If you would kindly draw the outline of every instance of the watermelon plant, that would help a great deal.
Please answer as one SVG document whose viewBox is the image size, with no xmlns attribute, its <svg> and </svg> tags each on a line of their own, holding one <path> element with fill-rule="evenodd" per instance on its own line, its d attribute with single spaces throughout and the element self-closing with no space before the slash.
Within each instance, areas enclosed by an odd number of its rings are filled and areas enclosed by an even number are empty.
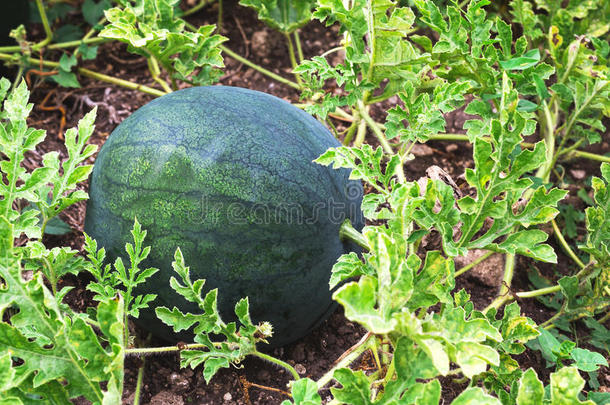
<svg viewBox="0 0 610 405">
<path fill-rule="evenodd" d="M 30 172 L 21 168 L 22 154 L 43 136 L 25 125 L 27 93 L 22 85 L 8 98 L 2 113 L 2 200 L 4 224 L 1 277 L 5 286 L 2 327 L 13 335 L 0 343 L 1 397 L 25 403 L 34 399 L 64 403 L 80 395 L 95 403 L 118 403 L 122 388 L 123 356 L 180 351 L 181 367 L 203 366 L 203 377 L 209 382 L 219 369 L 239 364 L 248 355 L 260 357 L 286 369 L 292 377 L 290 404 L 414 404 L 447 402 L 443 390 L 451 377 L 468 383 L 452 404 L 607 403 L 609 394 L 598 391 L 597 372 L 608 363 L 605 356 L 578 346 L 570 324 L 581 319 L 591 330 L 590 343 L 607 354 L 610 294 L 609 209 L 610 158 L 583 149 L 605 139 L 608 107 L 609 5 L 604 1 L 566 2 L 514 0 L 493 6 L 489 1 L 371 0 L 292 2 L 242 1 L 257 10 L 263 21 L 298 40 L 293 29 L 312 18 L 337 27 L 343 38 L 339 47 L 301 63 L 294 71 L 302 80 L 296 83 L 256 66 L 227 49 L 208 27 L 210 49 L 201 30 L 183 19 L 175 0 L 121 0 L 107 13 L 106 38 L 88 36 L 81 42 L 90 45 L 113 38 L 130 44 L 130 50 L 146 57 L 158 89 L 125 82 L 78 67 L 75 72 L 161 96 L 184 83 L 209 83 L 218 77 L 220 51 L 300 92 L 305 109 L 327 123 L 343 146 L 330 142 L 306 158 L 318 162 L 295 174 L 324 173 L 327 180 L 342 176 L 329 167 L 351 171 L 351 181 L 362 181 L 368 191 L 361 206 L 369 226 L 355 229 L 346 224 L 324 233 L 336 240 L 337 233 L 363 247 L 362 255 L 347 251 L 336 261 L 324 292 L 342 306 L 346 317 L 368 331 L 358 343 L 318 380 L 302 378 L 291 365 L 262 352 L 275 333 L 282 333 L 282 319 L 265 319 L 251 291 L 223 291 L 214 274 L 202 272 L 189 240 L 167 243 L 176 229 L 157 230 L 146 209 L 139 212 L 123 181 L 115 192 L 93 194 L 96 200 L 108 199 L 98 223 L 112 217 L 122 236 L 109 245 L 113 232 L 99 230 L 98 241 L 87 237 L 84 259 L 68 248 L 47 250 L 41 238 L 50 219 L 85 194 L 69 191 L 91 171 L 82 164 L 91 151 L 83 146 L 93 118 L 84 119 L 82 136 L 66 135 L 70 158 L 61 166 L 49 155 L 42 168 Z M 455 268 L 454 259 L 475 249 L 504 255 L 504 272 L 497 296 L 487 308 L 476 308 L 465 290 L 456 291 L 456 280 L 473 267 Z M 463 172 L 463 181 L 433 174 L 417 182 L 407 170 L 419 143 L 446 140 L 471 144 L 474 164 Z M 566 164 L 573 158 L 604 162 L 591 181 L 590 201 L 577 242 L 563 236 L 558 206 L 566 195 Z M 153 313 L 174 331 L 168 338 L 186 337 L 191 343 L 165 347 L 144 347 L 129 334 L 128 319 L 150 322 Z M 69 292 L 58 283 L 66 273 L 90 272 L 97 307 L 78 314 L 62 302 Z M 72 71 L 75 60 L 66 54 L 63 64 L 29 57 L 28 49 L 38 56 L 46 49 L 72 49 L 79 44 L 52 44 L 53 28 L 45 18 L 44 2 L 37 0 L 47 39 L 25 47 L 19 61 Z M 171 161 L 158 158 L 173 145 L 155 149 L 157 159 L 139 165 L 128 143 L 120 162 L 104 163 L 110 153 L 102 153 L 97 165 L 128 170 L 116 178 L 137 179 L 141 190 L 152 165 Z M 570 259 L 568 274 L 548 280 L 531 273 L 532 290 L 515 289 L 512 278 L 525 272 L 526 263 L 557 263 L 555 245 Z M 147 134 L 132 128 L 163 126 L 145 118 L 145 109 L 126 121 L 106 145 L 108 151 Z M 525 350 L 538 350 L 554 370 L 544 383 L 533 369 L 524 370 L 519 362 Z M 539 326 L 521 312 L 520 304 L 535 298 L 554 310 Z M 277 142 L 269 133 L 269 142 L 289 169 L 304 151 L 293 144 Z M 461 108 L 471 116 L 459 134 L 445 134 L 445 115 Z M 286 260 L 261 242 L 249 260 L 287 264 Z M 150 194 L 166 224 L 176 211 L 171 198 L 156 197 Z M 64 378 L 50 371 L 50 347 L 65 367 L 81 370 Z M 241 138 L 222 149 L 249 157 L 256 145 L 248 143 L 240 150 Z M 174 93 L 152 102 L 153 107 L 185 94 L 212 91 L 203 87 Z M 353 362 L 367 351 L 374 367 L 360 371 Z M 212 231 L 260 232 L 265 229 L 252 224 L 247 228 L 224 227 Z M 11 60 L 23 50 L 0 48 L 0 59 Z M 243 106 L 233 102 L 230 108 L 248 108 L 266 97 L 258 93 Z M 205 107 L 220 114 L 228 110 L 208 101 Z M 17 276 L 27 268 L 37 276 L 29 281 Z M 164 280 L 159 288 L 147 289 L 147 281 Z M 238 241 L 230 239 L 228 256 L 234 255 Z M 280 12 L 299 9 L 298 20 Z M 336 130 L 337 119 L 348 124 L 344 131 Z M 240 120 L 218 121 L 233 128 Z M 187 185 L 177 180 L 169 185 L 185 189 Z M 326 243 L 311 235 L 310 245 Z M 3 80 L 1 93 L 3 99 L 9 84 Z M 329 257 L 344 253 L 337 247 Z M 152 258 L 159 269 L 147 267 Z"/>
</svg>

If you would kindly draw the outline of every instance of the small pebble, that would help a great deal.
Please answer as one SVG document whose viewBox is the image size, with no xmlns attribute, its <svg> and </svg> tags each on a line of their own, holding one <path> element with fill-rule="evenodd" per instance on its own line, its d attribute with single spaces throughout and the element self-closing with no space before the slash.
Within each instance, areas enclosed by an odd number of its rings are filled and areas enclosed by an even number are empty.
<svg viewBox="0 0 610 405">
<path fill-rule="evenodd" d="M 176 372 L 172 372 L 168 377 L 168 381 L 170 384 L 172 386 L 178 391 L 184 390 L 188 388 L 190 384 L 189 380 L 180 374 Z"/>
<path fill-rule="evenodd" d="M 582 180 L 586 177 L 586 173 L 584 170 L 576 169 L 572 169 L 571 168 L 570 173 L 574 179 L 578 180 Z"/>
<path fill-rule="evenodd" d="M 418 155 L 419 157 L 426 156 L 430 156 L 434 155 L 434 150 L 428 146 L 427 145 L 416 143 L 413 147 L 411 151 L 412 154 L 417 157 Z"/>
<path fill-rule="evenodd" d="M 445 148 L 445 149 L 447 153 L 451 153 L 455 152 L 458 148 L 458 145 L 453 143 L 452 144 L 448 144 Z"/>
<path fill-rule="evenodd" d="M 231 393 L 228 392 L 224 394 L 223 399 L 226 402 L 228 402 L 232 400 L 232 396 Z"/>
<path fill-rule="evenodd" d="M 299 375 L 305 375 L 306 373 L 306 369 L 302 364 L 298 363 L 294 366 L 295 369 Z"/>
</svg>

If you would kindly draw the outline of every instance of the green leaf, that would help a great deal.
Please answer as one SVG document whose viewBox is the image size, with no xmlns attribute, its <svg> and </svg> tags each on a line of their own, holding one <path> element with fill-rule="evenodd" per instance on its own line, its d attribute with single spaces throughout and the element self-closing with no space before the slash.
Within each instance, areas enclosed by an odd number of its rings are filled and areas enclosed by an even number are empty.
<svg viewBox="0 0 610 405">
<path fill-rule="evenodd" d="M 503 317 L 499 327 L 503 340 L 500 347 L 506 352 L 512 354 L 520 354 L 526 349 L 523 344 L 538 337 L 540 334 L 535 323 L 529 318 L 521 316 L 519 306 L 515 301 L 505 307 Z M 493 325 L 497 327 L 498 325 Z"/>
<path fill-rule="evenodd" d="M 557 360 L 557 354 L 559 351 L 560 343 L 550 332 L 543 328 L 539 329 L 540 335 L 537 340 L 540 345 L 543 356 L 551 361 L 556 362 Z"/>
<path fill-rule="evenodd" d="M 312 11 L 315 1 L 309 0 L 240 0 L 239 4 L 245 6 L 255 9 L 257 11 L 259 19 L 271 27 L 285 34 L 289 34 L 301 27 L 310 21 L 312 17 Z"/>
<path fill-rule="evenodd" d="M 7 268 L 5 264 L 0 266 L 0 275 L 6 283 L 5 289 L 0 292 L 0 302 L 4 304 L 11 303 L 19 308 L 20 312 L 12 316 L 11 322 L 14 326 L 0 322 L 0 351 L 10 350 L 11 356 L 22 361 L 28 374 L 35 373 L 32 382 L 32 389 L 58 381 L 69 381 L 66 389 L 70 398 L 83 396 L 93 402 L 100 401 L 104 395 L 99 381 L 110 381 L 114 374 L 122 378 L 123 349 L 121 345 L 122 333 L 122 320 L 111 328 L 102 330 L 113 343 L 111 348 L 104 349 L 91 327 L 80 318 L 70 322 L 62 315 L 53 297 L 43 284 L 40 274 L 28 282 L 22 281 L 20 271 L 15 263 Z M 98 312 L 105 313 L 112 312 L 116 318 L 120 318 L 120 308 L 115 305 L 111 311 L 104 311 L 100 304 Z"/>
<path fill-rule="evenodd" d="M 417 383 L 410 387 L 406 393 L 401 398 L 404 404 L 425 405 L 438 405 L 441 397 L 441 385 L 437 378 L 427 383 Z"/>
<path fill-rule="evenodd" d="M 418 225 L 426 229 L 434 227 L 441 233 L 444 252 L 450 256 L 464 255 L 468 249 L 485 249 L 525 255 L 544 261 L 555 262 L 556 256 L 550 246 L 543 243 L 548 237 L 544 232 L 534 229 L 517 230 L 519 226 L 529 227 L 550 221 L 559 213 L 555 206 L 566 195 L 566 191 L 555 189 L 547 190 L 540 186 L 534 189 L 527 203 L 523 206 L 522 196 L 531 193 L 532 181 L 524 175 L 542 165 L 545 160 L 545 146 L 541 141 L 531 150 L 522 150 L 517 146 L 523 141 L 523 135 L 530 133 L 532 127 L 529 119 L 517 110 L 518 93 L 511 88 L 510 81 L 505 74 L 504 81 L 505 87 L 502 97 L 502 104 L 510 107 L 503 110 L 500 119 L 492 119 L 490 127 L 491 136 L 489 141 L 479 138 L 474 139 L 474 154 L 475 168 L 466 170 L 465 177 L 470 186 L 477 190 L 476 196 L 467 196 L 460 199 L 456 209 L 452 187 L 439 181 L 429 181 L 426 193 L 426 203 L 421 205 L 415 213 L 414 218 Z M 462 231 L 458 241 L 453 240 L 457 225 Z M 482 234 L 480 233 L 486 222 L 490 223 Z M 474 107 L 486 112 L 480 103 Z"/>
<path fill-rule="evenodd" d="M 355 372 L 347 368 L 336 369 L 333 375 L 334 377 L 342 386 L 341 388 L 331 388 L 331 392 L 335 400 L 354 405 L 372 405 L 373 403 L 370 399 L 371 395 L 368 377 L 361 371 L 357 371 Z"/>
<path fill-rule="evenodd" d="M 93 0 L 85 0 L 82 6 L 83 17 L 88 24 L 94 27 L 98 22 L 104 15 L 104 11 L 112 6 L 111 2 L 108 0 L 101 0 L 97 1 Z"/>
<path fill-rule="evenodd" d="M 598 370 L 600 366 L 608 367 L 608 362 L 606 358 L 598 352 L 590 351 L 586 349 L 579 348 L 575 348 L 570 354 L 575 363 L 574 364 L 579 370 L 587 372 L 592 372 Z"/>
<path fill-rule="evenodd" d="M 163 69 L 167 71 L 171 78 L 186 81 L 195 85 L 207 85 L 216 82 L 221 74 L 220 68 L 224 67 L 219 45 L 228 39 L 213 33 L 215 26 L 209 25 L 200 26 L 196 32 L 186 31 L 184 21 L 176 16 L 175 11 L 176 0 L 150 0 L 149 6 L 133 5 L 129 2 L 105 11 L 105 15 L 108 23 L 100 33 L 101 37 L 111 38 L 129 44 L 128 50 L 148 58 L 153 57 Z"/>
<path fill-rule="evenodd" d="M 584 321 L 587 327 L 591 329 L 591 334 L 590 343 L 603 351 L 609 352 L 610 348 L 610 331 L 603 325 L 598 322 L 594 319 L 590 318 L 586 318 Z"/>
<path fill-rule="evenodd" d="M 523 375 L 519 381 L 519 385 L 516 403 L 518 405 L 537 405 L 543 403 L 543 401 L 545 394 L 543 383 L 539 380 L 534 368 L 529 368 Z"/>
<path fill-rule="evenodd" d="M 72 228 L 68 224 L 58 217 L 54 217 L 48 221 L 45 230 L 45 234 L 54 235 L 64 235 L 72 232 Z"/>
<path fill-rule="evenodd" d="M 369 275 L 373 275 L 373 270 L 366 266 L 354 251 L 350 253 L 340 256 L 332 269 L 332 272 L 329 284 L 329 288 L 332 290 L 341 282 L 354 277 L 367 274 Z"/>
<path fill-rule="evenodd" d="M 281 405 L 321 405 L 321 398 L 318 392 L 317 384 L 309 378 L 303 378 L 294 382 L 291 387 L 292 401 L 286 400 L 281 403 Z"/>
<path fill-rule="evenodd" d="M 508 60 L 504 61 L 499 61 L 500 66 L 505 70 L 524 70 L 532 67 L 536 65 L 540 60 L 540 53 L 538 49 L 532 49 L 521 56 L 512 58 Z"/>
<path fill-rule="evenodd" d="M 593 177 L 592 181 L 592 185 L 594 192 L 595 207 L 589 207 L 585 210 L 586 216 L 586 224 L 588 232 L 586 243 L 578 247 L 590 254 L 602 265 L 610 263 L 610 168 L 610 164 L 606 163 L 602 163 L 601 168 L 602 178 Z"/>
<path fill-rule="evenodd" d="M 340 303 L 344 308 L 346 317 L 352 321 L 358 322 L 374 333 L 388 333 L 392 331 L 396 325 L 396 321 L 378 311 L 376 298 L 377 282 L 373 277 L 363 276 L 357 283 L 353 282 L 340 287 L 333 295 L 333 299 Z"/>
<path fill-rule="evenodd" d="M 235 307 L 235 313 L 242 324 L 238 331 L 235 323 L 226 324 L 220 317 L 217 307 L 217 289 L 212 290 L 203 295 L 204 280 L 191 281 L 188 267 L 184 264 L 184 257 L 178 248 L 174 254 L 175 261 L 171 264 L 180 279 L 172 278 L 169 283 L 177 293 L 186 299 L 197 304 L 202 313 L 198 314 L 184 313 L 175 307 L 171 310 L 165 307 L 157 307 L 155 310 L 158 318 L 177 332 L 189 329 L 194 326 L 195 342 L 203 344 L 207 351 L 197 350 L 189 350 L 181 351 L 181 366 L 195 368 L 201 364 L 205 365 L 203 373 L 205 379 L 208 383 L 219 369 L 228 367 L 232 364 L 239 364 L 246 356 L 255 352 L 257 343 L 271 336 L 272 332 L 270 325 L 264 322 L 255 327 L 252 323 L 249 313 L 249 306 L 247 298 L 239 301 Z M 210 336 L 223 338 L 223 340 L 213 343 Z"/>
<path fill-rule="evenodd" d="M 350 179 L 361 179 L 366 181 L 382 193 L 389 193 L 388 189 L 395 171 L 387 169 L 397 165 L 399 160 L 398 156 L 394 155 L 384 168 L 384 153 L 381 147 L 373 149 L 370 145 L 366 144 L 359 148 L 352 148 L 346 147 L 330 148 L 313 162 L 327 166 L 332 165 L 333 168 L 346 168 L 351 169 Z"/>
<path fill-rule="evenodd" d="M 500 400 L 489 395 L 484 392 L 481 388 L 477 387 L 470 387 L 461 393 L 456 399 L 451 402 L 451 405 L 500 405 L 502 404 Z"/>
<path fill-rule="evenodd" d="M 461 368 L 464 375 L 469 378 L 473 378 L 474 376 L 483 372 L 487 369 L 488 364 L 499 366 L 500 357 L 497 351 L 490 347 L 476 342 L 461 342 L 456 345 L 457 354 L 456 357 L 456 362 Z"/>
<path fill-rule="evenodd" d="M 83 60 L 92 60 L 96 58 L 97 56 L 98 47 L 96 46 L 88 46 L 84 43 L 80 45 L 79 44 L 78 51 L 81 56 Z"/>
<path fill-rule="evenodd" d="M 444 83 L 434 87 L 432 99 L 428 93 L 419 94 L 412 83 L 408 83 L 403 87 L 403 91 L 398 94 L 403 103 L 403 106 L 398 105 L 388 111 L 386 122 L 386 138 L 391 139 L 399 136 L 402 142 L 426 142 L 431 136 L 445 131 L 445 120 L 443 115 L 461 107 L 464 102 L 464 96 L 471 87 L 467 82 L 456 82 L 454 83 Z M 403 122 L 409 123 L 407 127 Z"/>
<path fill-rule="evenodd" d="M 562 367 L 559 371 L 552 373 L 550 378 L 551 380 L 551 403 L 554 405 L 574 405 L 579 404 L 594 405 L 594 401 L 580 401 L 579 396 L 580 393 L 585 384 L 585 382 L 580 375 L 575 367 Z"/>
<path fill-rule="evenodd" d="M 523 34 L 532 39 L 537 39 L 543 35 L 543 33 L 539 26 L 540 22 L 539 17 L 534 13 L 532 3 L 526 0 L 510 0 L 511 13 L 515 22 L 521 24 L 523 28 Z"/>
</svg>

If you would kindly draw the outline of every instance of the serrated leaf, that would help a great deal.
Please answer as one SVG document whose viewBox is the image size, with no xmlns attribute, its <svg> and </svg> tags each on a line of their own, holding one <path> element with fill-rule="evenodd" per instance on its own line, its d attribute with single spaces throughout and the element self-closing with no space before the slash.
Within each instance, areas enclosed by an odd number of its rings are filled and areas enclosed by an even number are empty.
<svg viewBox="0 0 610 405">
<path fill-rule="evenodd" d="M 271 27 L 283 33 L 289 34 L 301 27 L 310 21 L 312 17 L 312 9 L 315 3 L 313 0 L 240 0 L 240 5 L 251 7 L 257 11 L 259 19 Z"/>
<path fill-rule="evenodd" d="M 586 217 L 586 223 L 588 234 L 586 244 L 578 246 L 583 250 L 592 255 L 601 264 L 610 263 L 610 185 L 610 164 L 606 163 L 602 163 L 601 168 L 602 178 L 593 177 L 592 184 L 594 192 L 594 199 L 596 206 L 585 209 Z"/>
<path fill-rule="evenodd" d="M 105 15 L 108 23 L 100 33 L 100 36 L 115 39 L 130 45 L 128 49 L 133 52 L 148 58 L 152 57 L 166 70 L 172 78 L 187 81 L 197 85 L 212 84 L 218 80 L 221 73 L 219 69 L 224 66 L 219 45 L 228 39 L 217 34 L 213 34 L 215 27 L 210 25 L 200 26 L 196 32 L 185 31 L 185 22 L 175 14 L 175 0 L 151 0 L 149 7 L 135 6 L 130 3 L 125 3 L 105 11 Z"/>
<path fill-rule="evenodd" d="M 317 384 L 309 378 L 303 378 L 294 382 L 291 387 L 292 401 L 287 400 L 283 401 L 281 405 L 321 405 L 321 398 L 318 392 Z"/>
<path fill-rule="evenodd" d="M 329 288 L 332 290 L 339 284 L 347 279 L 366 274 L 371 275 L 374 273 L 365 265 L 355 252 L 351 252 L 351 253 L 340 256 L 336 263 L 333 266 L 331 276 L 329 283 Z"/>
<path fill-rule="evenodd" d="M 377 303 L 376 296 L 377 284 L 375 278 L 364 276 L 357 283 L 353 282 L 340 287 L 333 295 L 333 299 L 340 303 L 344 308 L 346 317 L 351 320 L 360 323 L 374 333 L 388 333 L 392 331 L 396 325 L 396 321 L 378 312 L 376 308 Z"/>
<path fill-rule="evenodd" d="M 331 391 L 334 398 L 339 401 L 355 405 L 372 405 L 370 387 L 368 379 L 362 371 L 357 371 L 355 372 L 347 368 L 336 369 L 333 375 L 334 377 L 342 386 L 341 388 L 331 388 Z"/>
</svg>

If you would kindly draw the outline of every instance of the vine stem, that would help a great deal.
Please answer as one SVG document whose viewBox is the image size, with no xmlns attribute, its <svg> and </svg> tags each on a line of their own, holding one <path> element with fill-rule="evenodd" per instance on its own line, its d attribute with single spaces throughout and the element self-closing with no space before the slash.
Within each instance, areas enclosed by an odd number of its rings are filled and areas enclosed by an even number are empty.
<svg viewBox="0 0 610 405">
<path fill-rule="evenodd" d="M 341 240 L 347 240 L 351 241 L 355 243 L 364 249 L 371 250 L 366 239 L 360 232 L 353 227 L 350 220 L 346 219 L 342 224 L 339 231 L 339 235 Z"/>
<path fill-rule="evenodd" d="M 145 366 L 146 358 L 141 359 L 142 362 L 138 370 L 138 372 L 135 391 L 134 394 L 134 400 L 133 405 L 139 405 L 140 401 L 142 385 L 143 385 L 143 379 Z"/>
<path fill-rule="evenodd" d="M 358 110 L 361 116 L 366 122 L 369 127 L 373 132 L 377 138 L 386 153 L 392 155 L 394 154 L 393 148 L 387 140 L 378 124 L 371 118 L 363 103 L 359 101 L 358 106 Z"/>
<path fill-rule="evenodd" d="M 163 89 L 166 93 L 170 93 L 173 91 L 170 87 L 167 82 L 160 77 L 160 69 L 157 61 L 155 57 L 151 55 L 147 58 L 149 70 L 154 81 L 160 84 Z"/>
<path fill-rule="evenodd" d="M 551 222 L 554 232 L 556 238 L 560 244 L 564 251 L 574 262 L 578 264 L 581 269 L 587 266 L 582 262 L 571 248 L 565 239 L 560 230 L 554 218 Z"/>
<path fill-rule="evenodd" d="M 106 75 L 84 68 L 77 68 L 76 71 L 81 75 L 130 89 L 140 91 L 144 93 L 156 96 L 161 96 L 168 93 L 147 86 L 138 84 L 114 77 Z M 27 61 L 33 64 L 37 64 L 41 63 L 44 66 L 54 68 L 58 68 L 60 64 L 57 62 L 43 60 L 42 62 L 40 60 L 33 58 L 28 58 Z M 0 60 L 9 60 L 12 58 L 12 54 L 0 53 Z"/>
<path fill-rule="evenodd" d="M 299 62 L 301 62 L 305 59 L 304 56 L 303 52 L 300 38 L 298 30 L 299 29 L 295 30 L 293 34 L 296 46 L 298 58 L 299 58 Z"/>
<path fill-rule="evenodd" d="M 45 39 L 33 46 L 32 45 L 32 50 L 36 51 L 44 47 L 51 42 L 53 35 L 44 6 L 42 0 L 36 0 L 36 3 L 46 36 Z"/>
<path fill-rule="evenodd" d="M 486 260 L 488 258 L 496 252 L 494 252 L 490 251 L 482 255 L 468 264 L 464 266 L 455 272 L 454 277 L 457 277 L 470 270 L 474 267 Z"/>
<path fill-rule="evenodd" d="M 287 85 L 298 90 L 301 90 L 302 86 L 273 72 L 262 67 L 234 52 L 225 46 L 223 45 L 219 45 L 220 49 L 226 54 L 232 58 L 269 77 L 279 82 Z"/>
<path fill-rule="evenodd" d="M 558 285 L 554 285 L 556 286 L 547 287 L 535 290 L 523 292 L 519 292 L 515 293 L 515 296 L 519 298 L 531 298 L 553 293 L 557 292 L 561 290 L 561 287 Z"/>
<path fill-rule="evenodd" d="M 604 162 L 610 163 L 610 157 L 588 152 L 583 151 L 579 150 L 574 150 L 567 153 L 568 156 L 574 158 L 582 158 L 595 161 Z M 429 140 L 434 141 L 448 141 L 469 142 L 469 139 L 467 135 L 463 134 L 444 133 L 442 134 L 437 134 L 429 136 Z M 521 146 L 525 147 L 530 148 L 535 145 L 531 143 L 523 142 L 522 141 Z M 384 128 L 383 124 L 379 124 L 380 128 Z M 482 139 L 487 139 L 487 137 L 483 137 Z"/>
<path fill-rule="evenodd" d="M 365 120 L 360 120 L 357 127 L 357 133 L 356 138 L 354 142 L 354 147 L 361 147 L 364 142 L 366 134 L 366 129 L 367 125 Z"/>
<path fill-rule="evenodd" d="M 138 356 L 142 355 L 146 356 L 147 355 L 167 353 L 184 350 L 190 350 L 203 349 L 208 347 L 203 344 L 189 344 L 191 345 L 180 346 L 182 347 L 174 346 L 157 347 L 141 348 L 129 348 L 125 349 L 125 355 L 128 356 L 134 355 Z"/>
<path fill-rule="evenodd" d="M 507 302 L 515 298 L 532 298 L 544 295 L 555 293 L 561 290 L 560 285 L 556 284 L 557 285 L 541 288 L 536 290 L 519 292 L 513 293 L 508 292 L 504 295 L 499 297 L 483 311 L 487 312 L 491 307 L 498 308 Z M 591 265 L 583 267 L 579 272 L 575 274 L 575 277 L 580 278 L 590 273 Z"/>
<path fill-rule="evenodd" d="M 285 33 L 284 35 L 286 39 L 288 45 L 289 51 L 289 56 L 291 64 L 293 69 L 293 73 L 296 79 L 299 86 L 302 86 L 302 82 L 301 78 L 299 74 L 294 72 L 294 71 L 297 67 L 297 61 L 296 59 L 294 46 L 292 42 L 292 40 L 289 34 Z"/>
<path fill-rule="evenodd" d="M 493 308 L 498 309 L 507 302 L 513 298 L 510 292 L 510 288 L 512 280 L 514 274 L 515 260 L 515 254 L 506 254 L 505 259 L 505 265 L 504 274 L 501 286 L 497 297 L 494 301 L 485 308 L 483 312 L 486 313 Z"/>
<path fill-rule="evenodd" d="M 610 163 L 610 157 L 578 150 L 573 150 L 575 151 L 570 152 L 569 156 L 573 156 L 601 162 L 605 162 Z"/>
<path fill-rule="evenodd" d="M 212 1 L 206 0 L 201 0 L 199 3 L 191 8 L 186 10 L 182 15 L 182 17 L 186 17 L 196 13 L 197 12 L 209 4 L 213 2 Z"/>
<path fill-rule="evenodd" d="M 360 125 L 362 121 L 358 118 L 358 120 L 354 120 L 351 124 L 347 131 L 346 135 L 343 140 L 342 144 L 346 146 L 349 146 L 355 134 L 357 129 L 359 129 Z M 356 112 L 355 116 L 358 113 Z"/>
<path fill-rule="evenodd" d="M 332 368 L 323 375 L 316 383 L 319 390 L 328 384 L 333 378 L 334 371 L 340 368 L 347 367 L 352 363 L 364 352 L 370 348 L 369 341 L 375 335 L 371 332 L 367 332 L 361 339 L 361 340 L 344 352 L 335 362 Z"/>
<path fill-rule="evenodd" d="M 302 90 L 302 86 L 271 71 L 247 59 L 236 53 L 224 45 L 220 44 L 219 47 L 222 52 L 241 63 L 281 83 L 285 84 L 298 90 Z M 197 31 L 196 27 L 188 22 L 184 22 L 186 27 L 193 31 Z M 219 2 L 221 5 L 221 0 Z"/>
<path fill-rule="evenodd" d="M 36 4 L 39 12 L 45 33 L 45 38 L 41 41 L 37 43 L 32 46 L 32 50 L 36 51 L 44 47 L 50 43 L 52 39 L 52 33 L 46 12 L 43 5 L 42 0 L 36 0 Z M 16 46 L 10 46 L 0 47 L 0 52 L 20 52 L 22 48 L 18 45 Z"/>
<path fill-rule="evenodd" d="M 219 33 L 222 31 L 223 21 L 223 0 L 218 0 L 218 10 L 217 25 L 217 29 Z"/>
<path fill-rule="evenodd" d="M 90 38 L 72 41 L 62 42 L 58 43 L 50 44 L 45 49 L 62 49 L 80 46 L 82 44 L 92 45 L 107 42 L 108 38 L 96 37 L 94 38 Z M 7 46 L 5 47 L 0 47 L 0 52 L 16 53 L 21 51 L 21 46 Z"/>
<path fill-rule="evenodd" d="M 358 101 L 358 110 L 361 116 L 365 121 L 369 127 L 373 132 L 380 143 L 385 152 L 386 153 L 391 156 L 395 154 L 393 148 L 387 140 L 380 127 L 369 115 L 366 107 L 362 101 Z M 402 183 L 406 182 L 406 177 L 404 172 L 404 168 L 402 164 L 399 164 L 396 169 L 396 174 L 400 182 Z"/>
<path fill-rule="evenodd" d="M 301 378 L 295 369 L 289 364 L 279 359 L 274 357 L 258 351 L 255 351 L 251 354 L 262 359 L 268 361 L 284 368 L 289 371 L 295 380 L 299 380 Z"/>
</svg>

